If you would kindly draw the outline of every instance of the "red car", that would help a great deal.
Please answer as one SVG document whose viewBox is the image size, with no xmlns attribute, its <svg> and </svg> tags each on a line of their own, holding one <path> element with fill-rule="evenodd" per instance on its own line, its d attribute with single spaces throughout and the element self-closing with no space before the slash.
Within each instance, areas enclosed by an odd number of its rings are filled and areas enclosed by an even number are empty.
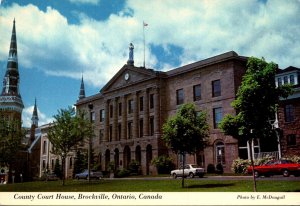
<svg viewBox="0 0 300 206">
<path fill-rule="evenodd" d="M 254 172 L 256 177 L 263 176 L 268 177 L 268 176 L 281 174 L 285 177 L 287 177 L 291 175 L 292 174 L 295 176 L 299 176 L 300 174 L 300 164 L 295 163 L 289 160 L 272 160 L 263 165 L 255 166 L 254 167 Z M 252 174 L 252 166 L 249 166 L 248 169 L 248 174 Z"/>
</svg>

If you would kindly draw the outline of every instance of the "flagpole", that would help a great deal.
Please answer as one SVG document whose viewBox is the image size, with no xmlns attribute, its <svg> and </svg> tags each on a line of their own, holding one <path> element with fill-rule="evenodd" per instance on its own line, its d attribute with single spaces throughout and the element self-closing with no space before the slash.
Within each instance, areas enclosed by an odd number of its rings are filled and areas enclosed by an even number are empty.
<svg viewBox="0 0 300 206">
<path fill-rule="evenodd" d="M 144 29 L 145 31 L 144 27 L 145 29 L 145 24 L 143 20 L 143 36 L 144 50 L 144 62 L 143 63 L 144 65 L 143 65 L 145 69 L 145 35 Z"/>
</svg>

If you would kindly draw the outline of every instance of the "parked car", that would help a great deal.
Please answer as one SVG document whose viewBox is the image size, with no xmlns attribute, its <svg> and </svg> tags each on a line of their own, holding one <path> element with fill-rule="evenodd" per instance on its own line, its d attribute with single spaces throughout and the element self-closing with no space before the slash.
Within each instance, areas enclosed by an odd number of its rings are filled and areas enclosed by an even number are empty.
<svg viewBox="0 0 300 206">
<path fill-rule="evenodd" d="M 53 173 L 48 173 L 50 174 L 46 174 L 45 179 L 47 181 L 52 181 L 59 180 L 59 176 L 58 178 L 57 175 Z"/>
<path fill-rule="evenodd" d="M 254 166 L 254 173 L 256 177 L 263 176 L 267 177 L 273 175 L 278 175 L 282 174 L 285 177 L 287 177 L 291 175 L 292 174 L 295 176 L 299 176 L 300 174 L 300 164 L 295 163 L 289 160 L 285 160 L 284 159 L 280 160 L 273 160 L 269 161 L 265 164 L 258 166 Z M 252 166 L 249 166 L 248 169 L 248 173 L 251 174 L 252 174 Z"/>
<path fill-rule="evenodd" d="M 192 178 L 195 176 L 203 177 L 205 173 L 205 172 L 204 168 L 199 167 L 198 165 L 192 164 L 186 164 L 184 170 L 184 175 L 185 177 L 188 176 Z M 179 169 L 173 170 L 171 171 L 171 175 L 173 178 L 182 177 L 183 175 L 183 168 L 182 165 Z"/>
<path fill-rule="evenodd" d="M 90 173 L 90 179 L 94 178 L 95 179 L 99 179 L 103 178 L 103 175 L 101 171 L 97 171 L 91 170 Z M 81 173 L 76 174 L 75 177 L 77 179 L 88 179 L 88 171 L 87 169 L 85 170 Z"/>
</svg>

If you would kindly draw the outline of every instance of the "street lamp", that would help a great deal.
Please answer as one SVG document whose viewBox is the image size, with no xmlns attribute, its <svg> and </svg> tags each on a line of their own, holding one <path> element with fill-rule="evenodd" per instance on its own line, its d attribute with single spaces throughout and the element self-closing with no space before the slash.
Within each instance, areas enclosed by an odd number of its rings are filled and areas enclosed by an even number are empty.
<svg viewBox="0 0 300 206">
<path fill-rule="evenodd" d="M 91 155 L 90 157 L 91 153 L 90 155 L 91 151 L 91 138 L 89 135 L 88 140 L 88 180 L 90 183 L 90 163 Z M 88 106 L 90 114 L 90 122 L 92 125 L 92 116 L 93 104 L 91 103 L 89 103 Z"/>
<path fill-rule="evenodd" d="M 275 131 L 275 132 L 277 139 L 278 154 L 278 158 L 281 159 L 281 151 L 280 136 L 280 131 L 277 112 L 276 110 L 275 115 L 275 120 L 273 124 L 272 125 L 272 129 L 276 130 Z"/>
</svg>

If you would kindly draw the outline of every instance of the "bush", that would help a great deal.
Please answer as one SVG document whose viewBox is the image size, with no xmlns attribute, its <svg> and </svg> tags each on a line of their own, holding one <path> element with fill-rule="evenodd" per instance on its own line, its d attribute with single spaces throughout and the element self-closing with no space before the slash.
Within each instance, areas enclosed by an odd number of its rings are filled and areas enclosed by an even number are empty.
<svg viewBox="0 0 300 206">
<path fill-rule="evenodd" d="M 171 170 L 173 170 L 175 167 L 174 162 L 173 164 L 172 158 L 168 156 L 162 155 L 163 156 L 159 156 L 153 159 L 151 162 L 152 165 L 156 166 L 158 174 L 169 174 Z"/>
<path fill-rule="evenodd" d="M 219 174 L 223 174 L 224 173 L 223 166 L 223 165 L 219 163 L 219 164 L 216 165 L 216 173 Z"/>
<path fill-rule="evenodd" d="M 115 169 L 115 162 L 114 161 L 110 161 L 107 167 L 108 171 L 109 172 L 113 172 Z"/>
<path fill-rule="evenodd" d="M 238 158 L 239 159 L 234 160 L 232 164 L 231 169 L 234 173 L 239 174 L 247 174 L 247 170 L 248 168 L 251 164 L 251 160 L 246 159 L 246 160 Z M 275 158 L 272 156 L 266 156 L 264 157 L 259 159 L 255 159 L 254 161 L 254 165 L 262 165 L 271 160 Z"/>
<path fill-rule="evenodd" d="M 295 156 L 288 156 L 284 158 L 290 160 L 291 160 L 291 161 L 296 163 L 300 163 L 300 156 L 299 156 L 293 155 Z"/>
<path fill-rule="evenodd" d="M 247 168 L 251 165 L 251 161 L 249 160 L 238 159 L 240 158 L 237 159 L 233 161 L 231 169 L 234 173 L 239 174 L 246 174 L 247 172 Z M 274 159 L 274 157 L 272 156 L 265 156 L 265 157 L 258 159 L 254 160 L 254 165 L 262 165 L 269 161 Z M 286 157 L 283 159 L 287 159 L 292 161 L 296 163 L 300 163 L 300 156 L 293 155 L 295 156 Z"/>
<path fill-rule="evenodd" d="M 118 170 L 116 171 L 115 176 L 116 177 L 121 178 L 122 177 L 126 177 L 130 175 L 130 171 L 126 169 L 122 168 L 124 169 Z"/>
<path fill-rule="evenodd" d="M 101 165 L 98 163 L 93 166 L 93 170 L 98 171 L 102 170 L 101 169 Z"/>
<path fill-rule="evenodd" d="M 129 169 L 128 167 L 130 174 L 134 174 L 138 175 L 140 172 L 139 168 L 140 170 L 140 165 L 138 161 L 132 160 L 129 164 Z"/>
<path fill-rule="evenodd" d="M 239 158 L 233 161 L 231 169 L 234 173 L 239 174 L 245 174 L 247 173 L 247 169 L 250 165 L 251 164 L 250 160 L 244 160 Z"/>
<path fill-rule="evenodd" d="M 254 165 L 262 165 L 269 161 L 274 159 L 274 157 L 272 156 L 266 155 L 268 156 L 263 156 L 265 157 L 261 158 L 254 160 Z"/>
<path fill-rule="evenodd" d="M 207 169 L 207 173 L 215 173 L 215 166 L 212 164 L 208 164 Z"/>
</svg>

